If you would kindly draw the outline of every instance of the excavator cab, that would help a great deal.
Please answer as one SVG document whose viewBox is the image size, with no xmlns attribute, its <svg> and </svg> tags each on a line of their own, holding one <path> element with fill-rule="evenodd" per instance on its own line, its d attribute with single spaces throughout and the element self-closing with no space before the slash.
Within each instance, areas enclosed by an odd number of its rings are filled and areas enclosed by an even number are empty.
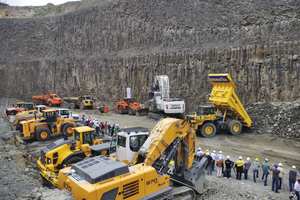
<svg viewBox="0 0 300 200">
<path fill-rule="evenodd" d="M 46 110 L 44 111 L 43 112 L 43 116 L 46 120 L 46 122 L 51 124 L 57 121 L 57 119 L 56 110 Z"/>
<path fill-rule="evenodd" d="M 197 110 L 197 115 L 200 116 L 204 115 L 215 114 L 217 108 L 216 107 L 200 106 L 199 106 Z"/>
<path fill-rule="evenodd" d="M 131 97 L 127 98 L 124 98 L 124 102 L 128 104 L 129 105 L 132 103 L 134 103 L 134 99 Z"/>
</svg>

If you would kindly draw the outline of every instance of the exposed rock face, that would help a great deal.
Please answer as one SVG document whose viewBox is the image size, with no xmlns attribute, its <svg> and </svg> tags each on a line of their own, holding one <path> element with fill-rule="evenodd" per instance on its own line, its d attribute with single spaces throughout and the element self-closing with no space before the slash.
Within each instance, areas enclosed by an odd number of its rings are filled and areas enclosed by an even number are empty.
<svg viewBox="0 0 300 200">
<path fill-rule="evenodd" d="M 299 44 L 300 14 L 298 1 L 219 1 L 177 0 L 173 1 L 139 0 L 124 1 L 105 2 L 96 6 L 66 14 L 62 16 L 38 20 L 28 19 L 1 19 L 0 24 L 0 80 L 0 92 L 1 97 L 17 97 L 25 100 L 36 94 L 57 93 L 63 97 L 90 93 L 99 101 L 112 104 L 126 95 L 126 87 L 132 88 L 132 95 L 140 102 L 145 102 L 149 84 L 153 82 L 155 75 L 165 74 L 170 77 L 171 97 L 181 97 L 186 101 L 188 111 L 193 111 L 200 104 L 208 104 L 207 95 L 212 87 L 208 79 L 208 73 L 230 73 L 237 87 L 236 92 L 242 102 L 278 102 L 296 100 L 299 96 Z"/>
</svg>

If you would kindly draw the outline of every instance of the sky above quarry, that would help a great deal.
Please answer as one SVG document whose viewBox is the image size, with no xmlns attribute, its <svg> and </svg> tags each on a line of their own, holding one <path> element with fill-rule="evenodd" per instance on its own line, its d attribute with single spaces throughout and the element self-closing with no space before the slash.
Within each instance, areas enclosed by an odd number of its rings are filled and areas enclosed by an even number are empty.
<svg viewBox="0 0 300 200">
<path fill-rule="evenodd" d="M 51 4 L 57 5 L 65 3 L 71 1 L 81 1 L 79 0 L 0 0 L 0 2 L 5 3 L 11 6 L 43 6 L 48 4 L 49 3 L 53 3 Z"/>
</svg>

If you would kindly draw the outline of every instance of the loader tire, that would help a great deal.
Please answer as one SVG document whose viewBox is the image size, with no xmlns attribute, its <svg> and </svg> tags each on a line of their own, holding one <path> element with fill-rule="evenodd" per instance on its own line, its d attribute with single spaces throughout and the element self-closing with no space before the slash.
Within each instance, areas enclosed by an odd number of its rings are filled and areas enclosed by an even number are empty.
<svg viewBox="0 0 300 200">
<path fill-rule="evenodd" d="M 70 109 L 74 109 L 75 107 L 75 103 L 70 103 L 69 106 Z"/>
<path fill-rule="evenodd" d="M 65 162 L 66 167 L 67 166 L 71 164 L 74 164 L 84 159 L 78 156 L 74 156 L 70 158 Z"/>
<path fill-rule="evenodd" d="M 133 107 L 129 107 L 128 113 L 130 114 L 128 115 L 135 115 L 135 109 Z"/>
<path fill-rule="evenodd" d="M 81 110 L 84 109 L 85 105 L 84 107 L 84 103 L 81 102 L 79 107 L 80 107 Z"/>
<path fill-rule="evenodd" d="M 124 109 L 121 107 L 118 108 L 118 113 L 120 114 L 124 114 Z"/>
<path fill-rule="evenodd" d="M 40 141 L 48 141 L 50 139 L 51 135 L 51 131 L 47 128 L 43 128 L 45 127 L 38 129 L 36 136 L 36 138 Z"/>
<path fill-rule="evenodd" d="M 211 122 L 207 122 L 205 123 L 201 126 L 200 127 L 200 133 L 201 133 L 203 137 L 209 138 L 213 137 L 216 133 L 217 129 L 215 125 L 216 124 L 214 124 Z"/>
<path fill-rule="evenodd" d="M 69 109 L 69 103 L 68 102 L 64 102 L 64 106 L 63 107 L 67 109 Z"/>
<path fill-rule="evenodd" d="M 228 127 L 227 131 L 233 135 L 237 135 L 241 132 L 242 128 L 242 125 L 240 121 L 236 120 L 232 120 L 228 125 Z"/>
<path fill-rule="evenodd" d="M 67 123 L 67 124 L 63 126 L 63 133 L 64 133 L 68 136 L 72 136 L 73 130 L 73 129 L 75 125 L 71 123 Z"/>
</svg>

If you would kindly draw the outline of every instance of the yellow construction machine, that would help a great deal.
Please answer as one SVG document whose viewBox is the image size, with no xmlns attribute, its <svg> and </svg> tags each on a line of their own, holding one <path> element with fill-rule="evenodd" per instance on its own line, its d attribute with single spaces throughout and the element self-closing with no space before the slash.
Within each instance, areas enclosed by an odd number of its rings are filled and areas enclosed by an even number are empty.
<svg viewBox="0 0 300 200">
<path fill-rule="evenodd" d="M 94 138 L 94 129 L 87 126 L 83 126 L 79 127 L 73 129 L 73 138 L 69 139 L 66 137 L 62 139 L 57 140 L 41 150 L 41 156 L 37 162 L 38 166 L 41 171 L 40 175 L 41 174 L 45 184 L 48 185 L 49 182 L 52 185 L 57 186 L 57 179 L 58 179 L 57 175 L 59 170 L 65 167 L 80 161 L 86 157 L 89 157 L 91 154 L 91 150 L 89 147 L 94 145 L 101 144 L 105 143 L 106 148 L 99 153 L 99 155 L 107 155 L 109 146 L 109 139 L 98 139 Z"/>
<path fill-rule="evenodd" d="M 50 110 L 43 110 L 42 112 L 42 116 L 36 117 L 33 119 L 19 122 L 19 128 L 20 134 L 24 136 L 25 137 L 31 138 L 35 138 L 40 141 L 46 141 L 50 139 L 51 135 L 51 134 L 58 133 L 62 133 L 68 135 L 72 135 L 73 130 L 71 129 L 75 126 L 75 122 L 73 118 L 62 118 L 57 116 L 57 111 L 52 109 Z"/>
<path fill-rule="evenodd" d="M 6 14 L 5 12 L 1 14 L 0 17 L 1 18 L 3 18 L 3 16 L 8 16 L 8 14 Z"/>
<path fill-rule="evenodd" d="M 221 130 L 225 130 L 233 135 L 237 135 L 242 131 L 242 126 L 249 127 L 251 126 L 251 120 L 239 99 L 234 90 L 236 87 L 231 78 L 229 74 L 209 74 L 209 78 L 213 86 L 212 91 L 210 95 L 209 100 L 213 106 L 199 106 L 196 113 L 193 115 L 188 115 L 184 117 L 190 120 L 195 126 L 195 128 L 202 136 L 207 137 L 213 137 L 217 132 Z"/>
<path fill-rule="evenodd" d="M 78 200 L 89 199 L 125 199 L 129 200 L 144 199 L 169 199 L 177 197 L 183 199 L 195 199 L 195 191 L 202 194 L 205 190 L 204 184 L 205 178 L 205 169 L 208 159 L 195 155 L 196 145 L 197 140 L 193 123 L 187 119 L 184 120 L 172 118 L 166 118 L 159 121 L 145 142 L 140 148 L 134 159 L 129 163 L 119 161 L 114 158 L 102 156 L 91 157 L 83 160 L 67 168 L 59 170 L 58 188 L 71 191 L 73 196 Z M 182 186 L 173 187 L 169 184 L 172 181 Z"/>
</svg>

